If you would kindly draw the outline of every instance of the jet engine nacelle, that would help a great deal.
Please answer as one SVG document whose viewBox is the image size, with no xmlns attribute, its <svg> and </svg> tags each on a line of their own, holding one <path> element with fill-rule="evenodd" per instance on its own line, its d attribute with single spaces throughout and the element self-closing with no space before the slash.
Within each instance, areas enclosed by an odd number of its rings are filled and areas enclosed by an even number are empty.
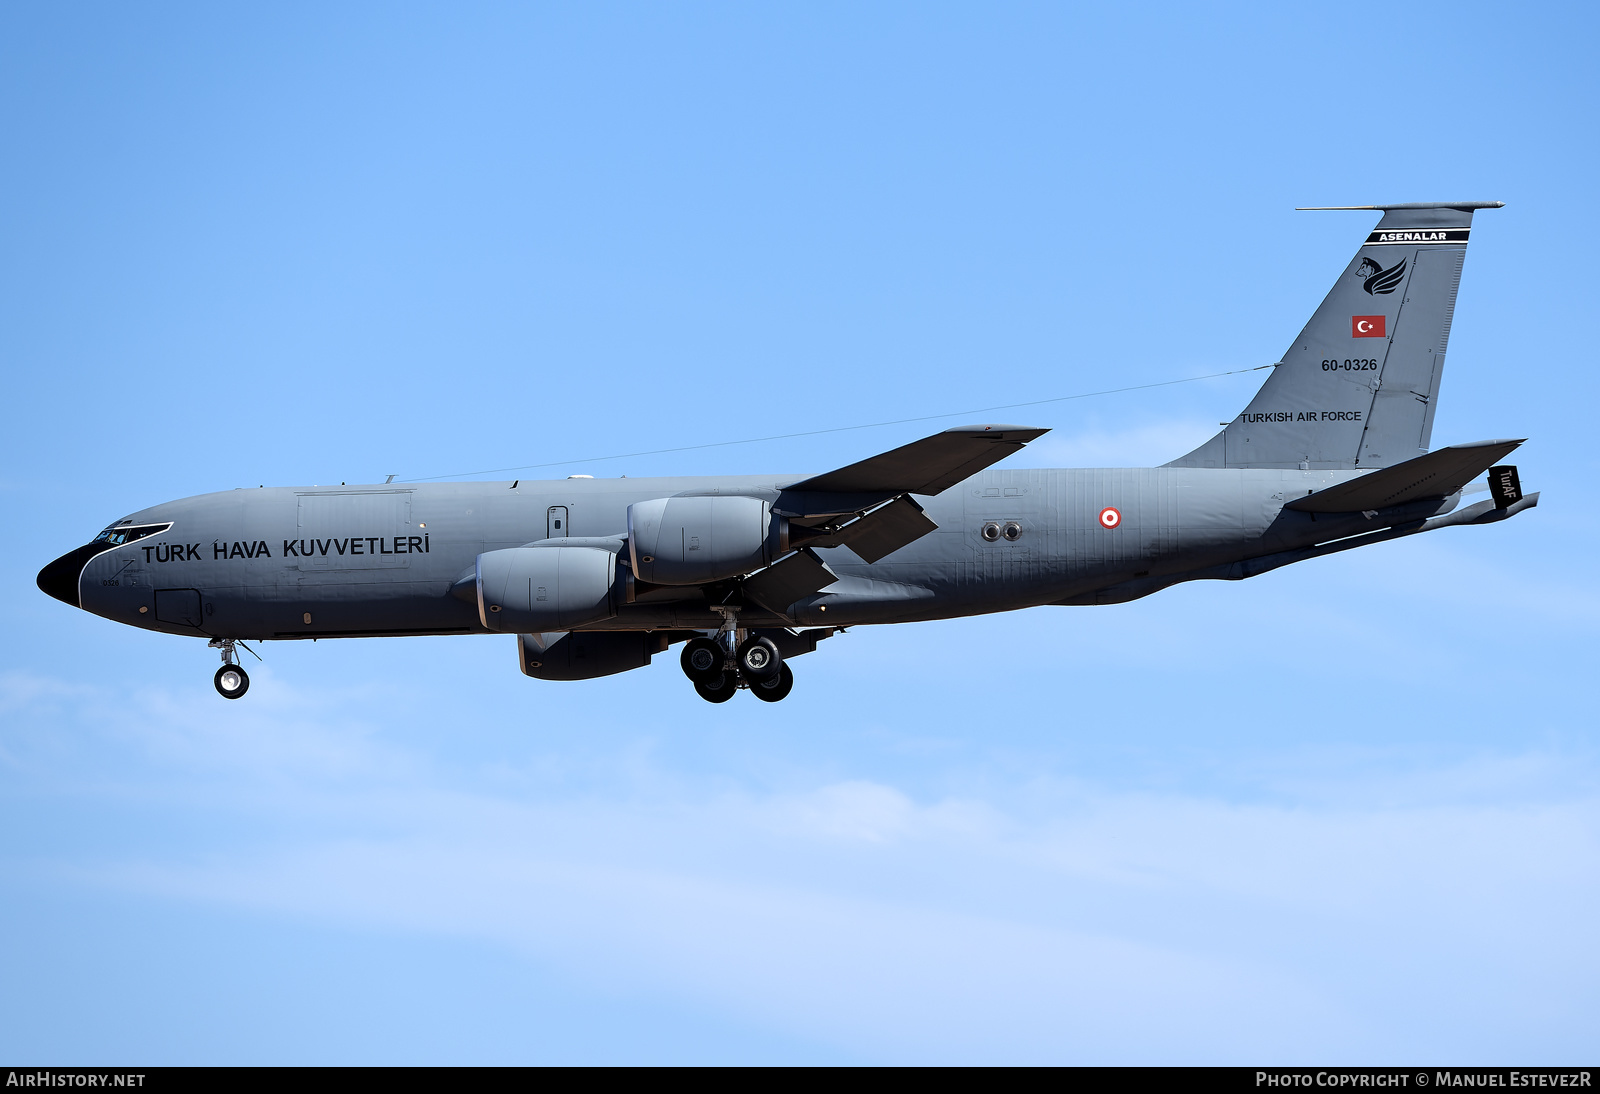
<svg viewBox="0 0 1600 1094">
<path fill-rule="evenodd" d="M 522 633 L 566 630 L 611 618 L 616 612 L 618 594 L 616 553 L 601 548 L 581 546 L 516 547 L 479 554 L 476 563 L 476 588 L 480 619 L 486 628 L 496 631 Z"/>
<path fill-rule="evenodd" d="M 695 496 L 656 499 L 631 505 L 628 509 L 628 541 L 633 572 L 639 580 L 660 585 L 696 585 L 735 577 L 768 564 L 788 550 L 788 524 L 785 518 L 772 515 L 769 504 L 757 498 L 734 496 Z"/>
</svg>

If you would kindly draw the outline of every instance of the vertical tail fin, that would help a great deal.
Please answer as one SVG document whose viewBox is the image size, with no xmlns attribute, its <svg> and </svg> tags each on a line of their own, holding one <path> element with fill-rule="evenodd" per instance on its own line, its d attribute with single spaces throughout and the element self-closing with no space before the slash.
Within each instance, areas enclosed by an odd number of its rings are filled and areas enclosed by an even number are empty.
<svg viewBox="0 0 1600 1094">
<path fill-rule="evenodd" d="M 1389 466 L 1428 451 L 1447 342 L 1474 209 L 1501 207 L 1500 201 L 1345 207 L 1383 211 L 1383 217 L 1245 411 L 1208 442 L 1167 466 L 1350 469 Z"/>
</svg>

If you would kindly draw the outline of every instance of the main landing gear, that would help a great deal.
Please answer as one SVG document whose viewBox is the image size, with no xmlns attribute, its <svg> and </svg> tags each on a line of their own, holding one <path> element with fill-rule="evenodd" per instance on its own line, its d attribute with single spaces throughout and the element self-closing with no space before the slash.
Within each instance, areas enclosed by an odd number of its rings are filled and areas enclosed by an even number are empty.
<svg viewBox="0 0 1600 1094">
<path fill-rule="evenodd" d="M 736 608 L 720 608 L 725 621 L 715 636 L 694 638 L 687 643 L 681 656 L 681 666 L 700 696 L 709 702 L 722 703 L 730 700 L 738 689 L 745 688 L 763 702 L 778 702 L 788 695 L 793 685 L 793 674 L 783 660 L 776 644 L 769 638 L 750 635 L 738 626 Z"/>
<path fill-rule="evenodd" d="M 235 651 L 236 639 L 212 639 L 208 646 L 221 650 L 222 667 L 218 669 L 214 677 L 214 685 L 219 694 L 228 699 L 239 699 L 247 692 L 250 683 L 248 675 L 239 663 Z"/>
</svg>

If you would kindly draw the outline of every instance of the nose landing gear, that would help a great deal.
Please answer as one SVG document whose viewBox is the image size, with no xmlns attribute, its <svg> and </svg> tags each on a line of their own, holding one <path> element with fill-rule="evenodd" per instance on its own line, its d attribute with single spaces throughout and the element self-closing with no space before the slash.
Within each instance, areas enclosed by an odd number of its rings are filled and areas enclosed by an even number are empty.
<svg viewBox="0 0 1600 1094">
<path fill-rule="evenodd" d="M 239 699 L 245 694 L 249 686 L 249 678 L 245 671 L 238 665 L 225 664 L 215 673 L 214 684 L 219 694 L 228 699 Z"/>
<path fill-rule="evenodd" d="M 247 692 L 250 683 L 248 675 L 239 663 L 235 651 L 236 639 L 211 639 L 209 646 L 220 650 L 223 663 L 214 676 L 214 686 L 220 695 L 228 699 L 239 699 Z"/>
</svg>

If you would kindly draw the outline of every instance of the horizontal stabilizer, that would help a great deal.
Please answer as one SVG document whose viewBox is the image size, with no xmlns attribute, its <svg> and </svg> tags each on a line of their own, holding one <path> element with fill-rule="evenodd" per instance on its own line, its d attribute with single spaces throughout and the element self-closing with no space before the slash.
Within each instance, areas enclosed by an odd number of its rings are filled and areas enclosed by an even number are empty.
<svg viewBox="0 0 1600 1094">
<path fill-rule="evenodd" d="M 934 495 L 997 462 L 1049 430 L 1014 426 L 991 425 L 953 428 L 837 470 L 789 485 L 785 490 L 822 493 L 891 495 L 903 493 Z"/>
<path fill-rule="evenodd" d="M 902 495 L 844 524 L 830 534 L 806 542 L 808 546 L 825 547 L 844 545 L 869 564 L 873 564 L 912 542 L 937 529 L 938 525 L 925 515 L 923 508 L 907 495 Z"/>
<path fill-rule="evenodd" d="M 812 550 L 803 547 L 754 574 L 742 583 L 742 591 L 745 597 L 779 615 L 785 614 L 789 606 L 802 597 L 835 583 L 839 578 Z"/>
<path fill-rule="evenodd" d="M 1453 494 L 1523 443 L 1523 439 L 1487 441 L 1451 446 L 1370 473 L 1287 503 L 1284 508 L 1311 513 L 1344 513 L 1380 510 L 1414 501 Z"/>
</svg>

